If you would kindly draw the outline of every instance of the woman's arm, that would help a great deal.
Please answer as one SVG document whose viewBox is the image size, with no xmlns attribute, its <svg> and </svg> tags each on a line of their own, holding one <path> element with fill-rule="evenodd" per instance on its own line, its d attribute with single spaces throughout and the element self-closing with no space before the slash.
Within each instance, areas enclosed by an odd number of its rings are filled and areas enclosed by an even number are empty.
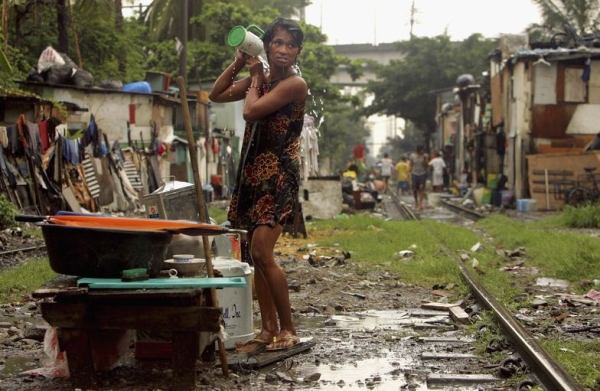
<svg viewBox="0 0 600 391">
<path fill-rule="evenodd" d="M 250 85 L 250 77 L 246 77 L 239 80 L 234 80 L 239 73 L 244 67 L 249 56 L 240 50 L 236 50 L 236 59 L 223 72 L 216 80 L 209 95 L 209 99 L 214 102 L 221 103 L 237 101 L 245 98 L 248 89 Z"/>
<path fill-rule="evenodd" d="M 256 58 L 251 58 L 246 62 L 251 74 L 250 79 L 252 81 L 249 85 L 248 91 L 244 105 L 243 116 L 246 121 L 253 121 L 264 118 L 288 104 L 292 102 L 300 102 L 306 100 L 308 93 L 308 88 L 306 82 L 301 77 L 295 76 L 288 77 L 280 82 L 277 87 L 267 93 L 260 96 L 259 90 L 266 81 L 262 68 L 262 63 Z"/>
</svg>

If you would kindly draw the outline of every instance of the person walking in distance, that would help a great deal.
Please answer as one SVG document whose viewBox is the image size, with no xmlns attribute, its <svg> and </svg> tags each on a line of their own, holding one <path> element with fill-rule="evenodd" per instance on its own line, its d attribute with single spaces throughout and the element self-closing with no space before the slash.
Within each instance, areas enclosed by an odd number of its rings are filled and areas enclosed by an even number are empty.
<svg viewBox="0 0 600 391">
<path fill-rule="evenodd" d="M 402 156 L 400 160 L 396 165 L 397 179 L 397 195 L 404 195 L 408 192 L 409 186 L 409 165 L 408 160 L 406 156 Z"/>
<path fill-rule="evenodd" d="M 388 152 L 384 153 L 383 157 L 380 162 L 381 164 L 381 176 L 384 183 L 384 192 L 387 191 L 389 184 L 389 180 L 391 176 L 393 167 L 394 167 L 394 164 L 392 160 L 389 156 Z"/>
<path fill-rule="evenodd" d="M 411 185 L 415 202 L 415 206 L 418 210 L 423 209 L 423 201 L 426 181 L 428 174 L 428 164 L 429 160 L 423 145 L 419 145 L 416 149 L 416 152 L 411 154 L 409 160 L 409 171 L 411 175 Z"/>
<path fill-rule="evenodd" d="M 432 175 L 432 192 L 438 193 L 442 191 L 444 183 L 444 173 L 446 169 L 446 165 L 442 157 L 442 153 L 439 151 L 437 151 L 434 158 L 430 160 L 428 164 L 431 169 Z"/>
<path fill-rule="evenodd" d="M 255 288 L 261 316 L 261 331 L 251 340 L 237 347 L 239 353 L 255 353 L 265 350 L 278 350 L 290 348 L 300 342 L 292 318 L 287 279 L 283 271 L 274 259 L 274 247 L 283 230 L 284 224 L 293 222 L 300 182 L 300 138 L 303 126 L 308 87 L 305 81 L 298 73 L 297 59 L 302 50 L 304 34 L 298 23 L 292 19 L 276 18 L 265 30 L 263 41 L 269 67 L 266 71 L 260 59 L 236 49 L 235 59 L 216 80 L 209 95 L 211 101 L 220 103 L 244 100 L 243 116 L 246 123 L 241 152 L 241 156 L 227 217 L 234 228 L 247 230 L 250 255 L 255 268 Z M 250 74 L 242 78 L 236 77 L 245 67 Z"/>
</svg>

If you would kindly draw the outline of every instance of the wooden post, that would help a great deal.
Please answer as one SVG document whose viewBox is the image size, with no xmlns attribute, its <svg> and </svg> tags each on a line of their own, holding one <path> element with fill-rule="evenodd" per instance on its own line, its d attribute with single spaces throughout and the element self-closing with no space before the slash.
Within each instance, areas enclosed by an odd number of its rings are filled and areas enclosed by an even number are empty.
<svg viewBox="0 0 600 391">
<path fill-rule="evenodd" d="M 206 213 L 201 182 L 196 152 L 196 143 L 193 136 L 191 120 L 187 99 L 185 80 L 182 76 L 178 76 L 177 80 L 183 112 L 183 117 L 187 135 L 188 145 L 194 178 L 196 193 L 198 204 L 200 220 L 203 222 L 210 222 Z M 207 235 L 202 235 L 203 244 L 208 276 L 210 278 L 214 277 L 214 271 L 211 256 L 211 249 Z M 219 348 L 220 360 L 223 374 L 228 377 L 228 368 L 226 351 L 222 340 L 217 338 Z M 215 288 L 211 288 L 212 301 L 215 307 L 218 307 L 218 300 Z"/>
</svg>

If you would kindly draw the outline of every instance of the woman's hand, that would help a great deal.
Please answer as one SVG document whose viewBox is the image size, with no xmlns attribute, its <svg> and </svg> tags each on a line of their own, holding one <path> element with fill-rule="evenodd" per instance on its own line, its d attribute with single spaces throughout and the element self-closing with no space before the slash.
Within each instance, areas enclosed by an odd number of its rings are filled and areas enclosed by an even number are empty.
<svg viewBox="0 0 600 391">
<path fill-rule="evenodd" d="M 243 62 L 246 62 L 248 58 L 252 57 L 239 49 L 236 49 L 236 56 L 235 54 L 236 60 Z"/>
<path fill-rule="evenodd" d="M 248 56 L 246 60 L 246 67 L 247 67 L 251 77 L 254 79 L 258 79 L 261 83 L 264 79 L 264 69 L 262 61 L 258 57 Z"/>
</svg>

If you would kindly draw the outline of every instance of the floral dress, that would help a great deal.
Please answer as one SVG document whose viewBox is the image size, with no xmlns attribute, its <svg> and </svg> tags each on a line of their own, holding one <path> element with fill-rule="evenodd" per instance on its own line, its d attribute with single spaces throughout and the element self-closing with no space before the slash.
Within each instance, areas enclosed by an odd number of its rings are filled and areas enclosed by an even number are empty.
<svg viewBox="0 0 600 391">
<path fill-rule="evenodd" d="M 304 122 L 305 102 L 297 103 L 290 103 L 262 120 L 247 122 L 242 145 L 240 162 L 236 176 L 235 187 L 231 198 L 228 217 L 232 227 L 251 231 L 260 225 L 274 227 L 278 224 L 284 225 L 294 220 L 293 214 L 297 200 L 300 182 L 300 137 Z M 263 85 L 259 92 L 261 96 L 275 88 L 282 79 Z"/>
</svg>

